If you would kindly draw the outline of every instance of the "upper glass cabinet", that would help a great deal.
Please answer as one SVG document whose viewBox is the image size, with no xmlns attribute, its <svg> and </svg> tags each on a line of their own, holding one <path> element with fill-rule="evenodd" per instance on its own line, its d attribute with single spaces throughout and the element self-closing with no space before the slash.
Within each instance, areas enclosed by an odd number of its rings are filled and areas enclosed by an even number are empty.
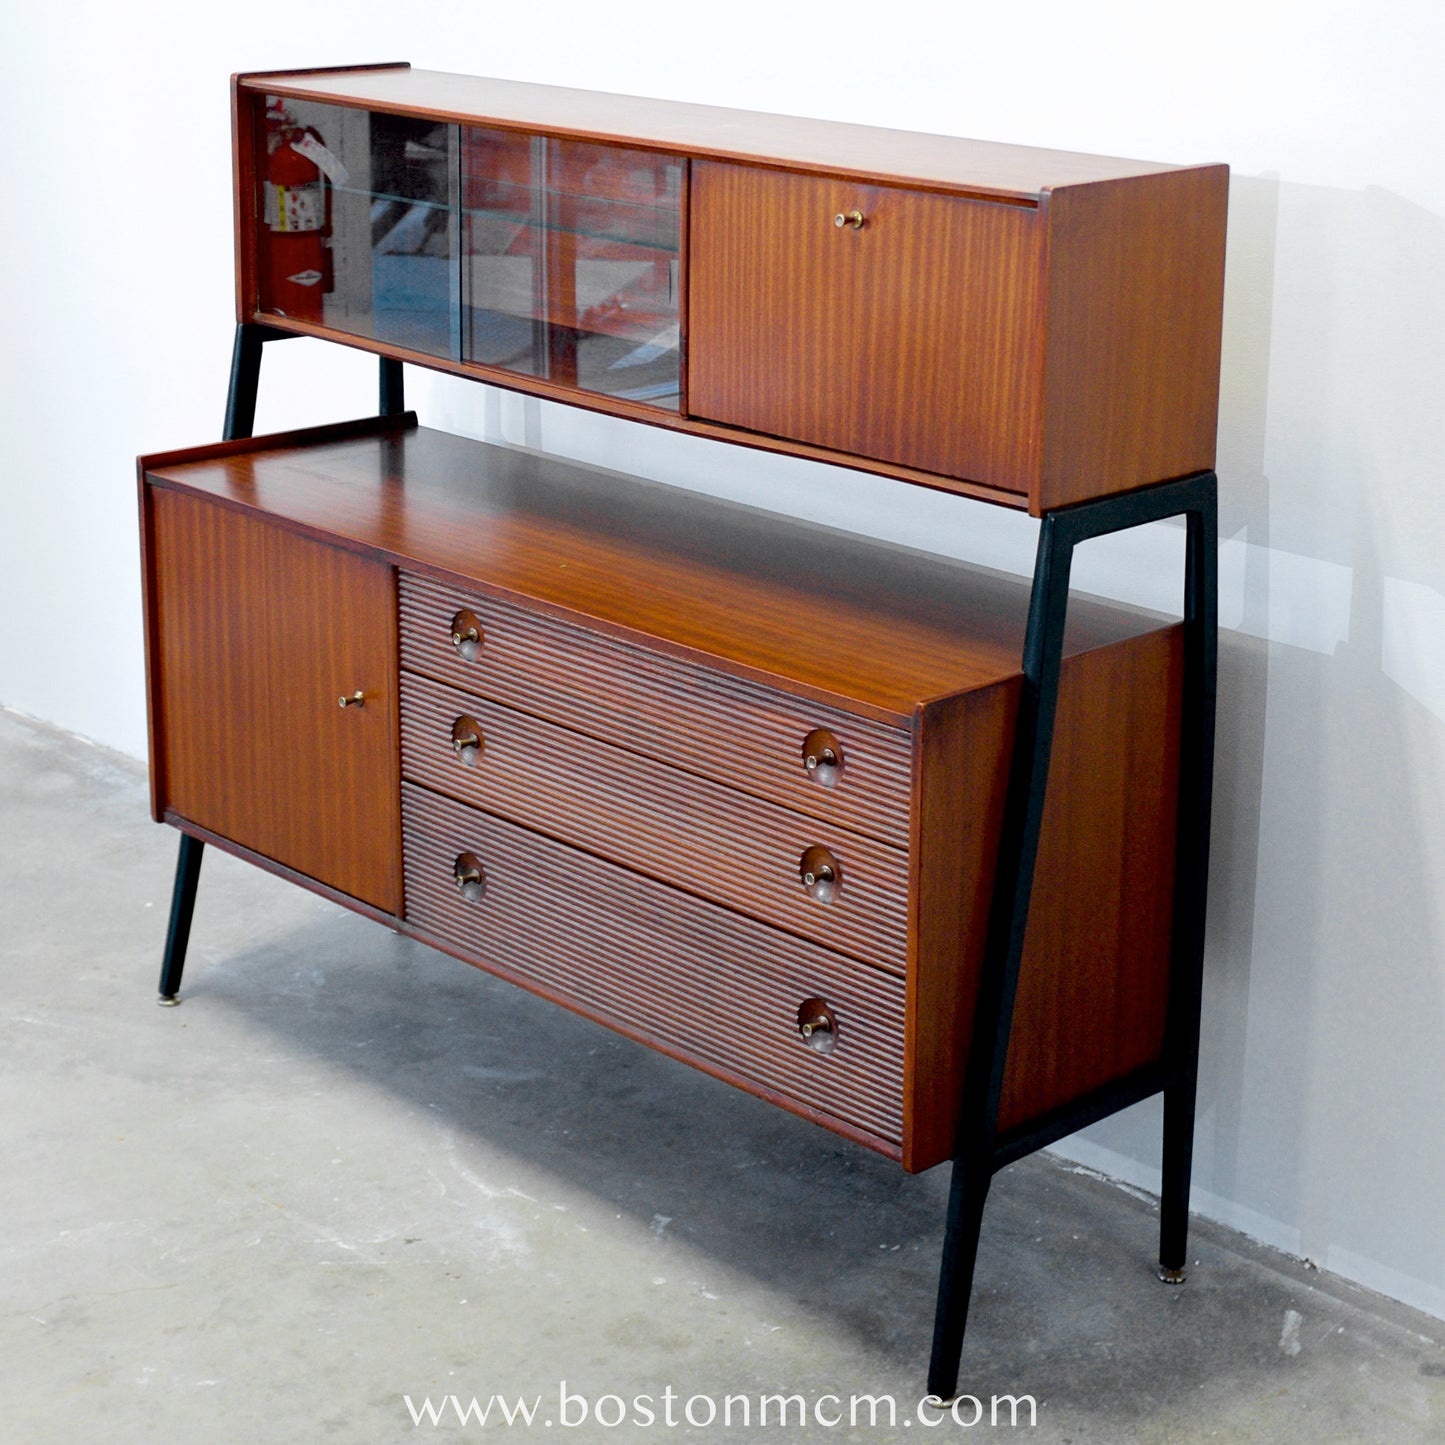
<svg viewBox="0 0 1445 1445">
<path fill-rule="evenodd" d="M 305 322 L 466 365 L 504 370 L 582 390 L 677 410 L 680 404 L 679 266 L 684 166 L 679 156 L 495 129 L 469 127 L 313 102 L 265 97 L 264 124 L 255 127 L 257 190 L 256 286 L 261 314 Z"/>
</svg>

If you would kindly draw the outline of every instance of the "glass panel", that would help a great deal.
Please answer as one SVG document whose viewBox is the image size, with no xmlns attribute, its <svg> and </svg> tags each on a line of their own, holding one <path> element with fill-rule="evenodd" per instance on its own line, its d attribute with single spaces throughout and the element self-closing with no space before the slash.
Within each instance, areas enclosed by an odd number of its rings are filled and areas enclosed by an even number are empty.
<svg viewBox="0 0 1445 1445">
<path fill-rule="evenodd" d="M 261 310 L 439 356 L 458 356 L 454 215 L 456 127 L 428 120 L 377 114 L 345 107 L 268 97 L 257 165 L 263 200 L 258 254 Z"/>
<path fill-rule="evenodd" d="M 462 358 L 600 393 L 676 408 L 679 404 L 679 230 L 682 166 L 680 157 L 477 128 L 463 128 L 461 146 L 462 196 Z"/>
</svg>

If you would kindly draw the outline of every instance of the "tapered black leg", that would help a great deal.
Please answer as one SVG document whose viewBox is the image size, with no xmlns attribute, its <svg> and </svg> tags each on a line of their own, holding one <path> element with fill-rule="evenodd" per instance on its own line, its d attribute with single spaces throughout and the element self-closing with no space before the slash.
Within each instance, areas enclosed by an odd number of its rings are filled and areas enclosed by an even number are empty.
<svg viewBox="0 0 1445 1445">
<path fill-rule="evenodd" d="M 1161 1280 L 1175 1285 L 1184 1281 L 1197 1087 L 1217 682 L 1217 499 L 1212 476 L 1188 516 L 1184 613 L 1185 637 L 1173 952 L 1166 1051 L 1176 1079 L 1164 1092 L 1159 1271 Z"/>
<path fill-rule="evenodd" d="M 189 835 L 181 835 L 167 938 L 159 985 L 159 1002 L 164 1005 L 176 1005 L 185 961 L 204 844 Z M 263 344 L 270 340 L 284 339 L 287 334 L 256 323 L 241 323 L 236 326 L 222 438 L 227 441 L 250 437 L 253 430 Z"/>
<path fill-rule="evenodd" d="M 1164 1095 L 1163 1160 L 1160 1205 L 1160 1235 L 1159 1276 L 1166 1283 L 1181 1284 L 1185 1278 L 1189 1206 L 1195 1114 L 1195 1087 L 1192 1079 L 1186 1083 L 1166 1090 Z"/>
<path fill-rule="evenodd" d="M 970 1302 L 985 1202 L 993 1173 L 987 1162 L 962 1157 L 954 1161 L 936 1308 L 933 1346 L 928 1377 L 929 1394 L 948 1402 L 956 1393 L 962 1346 Z"/>
<path fill-rule="evenodd" d="M 929 1376 L 929 1392 L 946 1400 L 955 1392 L 984 1205 L 994 1171 L 1162 1087 L 1165 1096 L 1163 1184 L 1161 1206 L 1161 1278 L 1179 1280 L 1185 1263 L 1196 1092 L 1216 688 L 1217 570 L 1216 478 L 1210 472 L 1051 511 L 1040 529 L 1007 801 L 1002 826 L 987 942 L 961 1108 Z M 1184 602 L 1184 664 L 1173 932 L 1165 1051 L 1151 1088 L 1097 1107 L 1084 1098 L 1029 1131 L 998 1139 L 997 1124 L 1050 764 L 1073 549 L 1084 540 L 1182 514 L 1188 525 Z"/>
<path fill-rule="evenodd" d="M 204 846 L 202 842 L 187 834 L 181 835 L 165 951 L 159 986 L 159 1002 L 165 1006 L 177 1003 L 190 931 Z"/>
</svg>

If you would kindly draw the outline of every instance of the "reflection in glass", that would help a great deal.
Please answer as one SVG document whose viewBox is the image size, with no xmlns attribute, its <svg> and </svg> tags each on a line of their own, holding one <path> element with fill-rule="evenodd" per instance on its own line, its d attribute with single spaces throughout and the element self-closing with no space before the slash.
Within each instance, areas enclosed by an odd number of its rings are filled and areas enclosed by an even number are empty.
<svg viewBox="0 0 1445 1445">
<path fill-rule="evenodd" d="M 264 126 L 258 126 L 257 176 L 261 202 L 257 268 L 262 311 L 443 358 L 498 368 L 576 388 L 676 409 L 680 405 L 679 272 L 682 160 L 669 155 L 267 96 Z"/>
<path fill-rule="evenodd" d="M 681 161 L 676 157 L 601 145 L 465 127 L 461 144 L 463 228 L 462 333 L 464 358 L 596 392 L 676 407 L 679 397 L 678 273 Z"/>
<path fill-rule="evenodd" d="M 261 309 L 266 313 L 308 321 L 433 355 L 457 357 L 453 184 L 456 128 L 447 124 L 268 96 L 258 175 L 262 191 L 260 250 Z"/>
</svg>

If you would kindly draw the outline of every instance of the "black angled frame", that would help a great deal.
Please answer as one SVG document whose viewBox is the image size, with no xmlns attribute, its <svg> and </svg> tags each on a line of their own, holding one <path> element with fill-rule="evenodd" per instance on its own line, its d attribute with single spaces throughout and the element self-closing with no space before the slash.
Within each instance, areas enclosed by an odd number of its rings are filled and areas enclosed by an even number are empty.
<svg viewBox="0 0 1445 1445">
<path fill-rule="evenodd" d="M 1217 681 L 1217 477 L 1212 471 L 1050 511 L 1042 518 L 1023 656 L 1023 679 L 987 938 L 985 962 L 964 1085 L 942 1253 L 928 1389 L 940 1401 L 954 1398 L 986 1198 L 993 1176 L 1008 1164 L 1158 1092 L 1164 1096 L 1159 1273 L 1169 1283 L 1183 1282 L 1196 1103 Z M 1021 1128 L 1000 1133 L 997 1123 L 1049 773 L 1074 548 L 1086 540 L 1181 515 L 1187 526 L 1183 604 L 1184 654 L 1171 962 L 1165 1044 L 1162 1059 Z M 182 834 L 158 996 L 162 1005 L 178 1002 L 204 846 L 201 839 Z M 252 436 L 263 346 L 294 334 L 244 321 L 236 329 L 223 435 L 226 441 Z M 378 408 L 383 416 L 405 410 L 402 362 L 380 359 Z"/>
<path fill-rule="evenodd" d="M 1212 471 L 1050 511 L 1042 519 L 1023 659 L 1023 679 L 981 984 L 965 1080 L 943 1247 L 928 1388 L 941 1401 L 955 1395 L 985 1200 L 994 1174 L 1008 1164 L 1155 1093 L 1164 1093 L 1159 1275 L 1172 1284 L 1184 1279 L 1197 1079 L 1217 680 L 1217 478 Z M 1182 514 L 1187 526 L 1183 607 L 1184 653 L 1171 959 L 1165 1045 L 1161 1060 L 1022 1128 L 999 1133 L 997 1123 L 1049 773 L 1073 553 L 1076 545 L 1094 538 Z"/>
</svg>

